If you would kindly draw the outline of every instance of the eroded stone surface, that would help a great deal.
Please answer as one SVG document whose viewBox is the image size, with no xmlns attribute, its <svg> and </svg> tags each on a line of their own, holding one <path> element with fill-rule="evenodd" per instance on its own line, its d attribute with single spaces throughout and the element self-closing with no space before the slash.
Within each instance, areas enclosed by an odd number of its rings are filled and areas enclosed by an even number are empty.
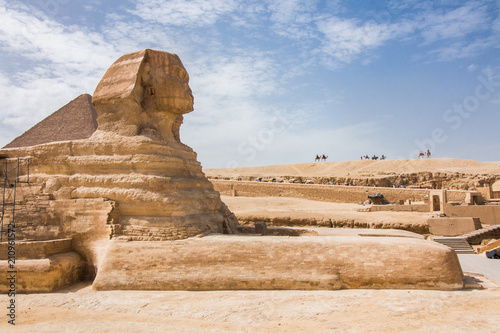
<svg viewBox="0 0 500 333">
<path fill-rule="evenodd" d="M 122 56 L 108 70 L 98 85 L 93 95 L 93 103 L 96 109 L 98 128 L 89 139 L 55 142 L 40 145 L 2 150 L 8 157 L 30 157 L 30 183 L 43 186 L 41 192 L 51 194 L 56 200 L 106 198 L 116 202 L 115 218 L 111 221 L 110 236 L 139 240 L 156 240 L 181 239 L 207 232 L 236 232 L 234 217 L 222 203 L 218 194 L 205 176 L 193 150 L 180 142 L 179 130 L 183 115 L 193 110 L 193 97 L 188 84 L 189 76 L 177 55 L 161 51 L 143 50 Z"/>
<path fill-rule="evenodd" d="M 463 288 L 462 273 L 456 254 L 447 247 L 421 239 L 397 237 L 301 236 L 301 237 L 214 235 L 206 237 L 189 239 L 177 242 L 134 242 L 112 241 L 107 249 L 107 261 L 102 265 L 92 288 L 99 290 L 127 289 L 156 290 L 202 290 L 317 289 L 349 289 L 353 288 L 426 289 L 450 290 Z M 158 259 L 151 261 L 133 259 L 143 257 L 147 254 Z M 132 274 L 138 270 L 142 274 Z"/>
</svg>

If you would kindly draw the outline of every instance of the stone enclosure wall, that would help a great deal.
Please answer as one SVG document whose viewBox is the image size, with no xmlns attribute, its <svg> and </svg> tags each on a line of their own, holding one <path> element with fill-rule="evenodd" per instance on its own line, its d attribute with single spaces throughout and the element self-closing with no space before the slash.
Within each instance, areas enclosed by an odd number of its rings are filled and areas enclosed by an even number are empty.
<svg viewBox="0 0 500 333">
<path fill-rule="evenodd" d="M 373 195 L 378 193 L 382 194 L 387 202 L 394 202 L 399 200 L 426 201 L 430 190 L 424 189 L 393 188 L 379 187 L 354 186 L 334 185 L 300 184 L 277 183 L 223 180 L 210 179 L 215 189 L 224 195 L 233 196 L 243 196 L 256 197 L 275 196 L 292 197 L 315 200 L 345 203 L 357 203 L 364 202 L 368 199 L 368 195 Z M 465 191 L 447 191 L 449 201 L 463 201 L 465 197 Z"/>
<path fill-rule="evenodd" d="M 444 212 L 446 216 L 453 217 L 465 217 L 480 218 L 481 223 L 489 225 L 500 224 L 500 205 L 459 205 L 445 204 L 444 208 Z"/>
</svg>

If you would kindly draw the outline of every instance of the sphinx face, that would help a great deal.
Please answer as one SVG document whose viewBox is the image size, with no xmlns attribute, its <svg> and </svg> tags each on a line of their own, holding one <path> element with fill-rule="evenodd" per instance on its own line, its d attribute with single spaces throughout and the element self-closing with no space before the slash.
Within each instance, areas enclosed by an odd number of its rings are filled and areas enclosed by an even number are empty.
<svg viewBox="0 0 500 333">
<path fill-rule="evenodd" d="M 189 77 L 179 58 L 175 55 L 171 54 L 160 54 L 151 53 L 146 61 L 143 65 L 142 84 L 144 90 L 143 97 L 143 105 L 146 110 L 156 109 L 158 111 L 165 111 L 177 114 L 184 114 L 192 111 L 194 101 L 191 89 L 188 84 Z"/>
</svg>

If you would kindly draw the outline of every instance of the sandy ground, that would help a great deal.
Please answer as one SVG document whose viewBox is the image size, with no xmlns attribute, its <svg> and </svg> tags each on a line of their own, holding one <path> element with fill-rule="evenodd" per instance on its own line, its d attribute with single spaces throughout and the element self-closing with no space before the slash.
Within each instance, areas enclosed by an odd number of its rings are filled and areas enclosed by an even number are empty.
<svg viewBox="0 0 500 333">
<path fill-rule="evenodd" d="M 500 175 L 500 162 L 481 162 L 470 160 L 443 158 L 436 159 L 432 158 L 426 159 L 396 160 L 388 160 L 378 161 L 366 160 L 335 162 L 327 162 L 307 163 L 276 165 L 257 167 L 219 169 L 203 169 L 207 177 L 225 177 L 236 178 L 242 176 L 267 177 L 294 176 L 307 177 L 347 177 L 356 178 L 384 176 L 395 174 L 403 174 L 423 172 L 458 173 L 488 175 Z"/>
<path fill-rule="evenodd" d="M 81 284 L 69 289 L 51 294 L 17 295 L 18 310 L 15 328 L 8 324 L 5 315 L 1 315 L 0 331 L 5 332 L 209 332 L 406 332 L 498 332 L 498 310 L 500 306 L 500 288 L 494 284 L 491 289 L 452 291 L 395 290 L 285 291 L 226 291 L 210 292 L 163 291 L 159 292 L 143 291 L 93 291 L 89 284 Z M 7 295 L 0 295 L 0 304 L 6 304 Z"/>
<path fill-rule="evenodd" d="M 298 198 L 280 197 L 243 197 L 221 196 L 222 200 L 238 218 L 257 220 L 263 220 L 275 218 L 312 219 L 320 220 L 324 219 L 347 220 L 353 220 L 361 222 L 376 223 L 426 224 L 426 220 L 436 214 L 430 213 L 408 212 L 358 212 L 357 209 L 363 209 L 369 207 L 357 204 L 343 203 L 336 203 L 317 201 Z"/>
</svg>

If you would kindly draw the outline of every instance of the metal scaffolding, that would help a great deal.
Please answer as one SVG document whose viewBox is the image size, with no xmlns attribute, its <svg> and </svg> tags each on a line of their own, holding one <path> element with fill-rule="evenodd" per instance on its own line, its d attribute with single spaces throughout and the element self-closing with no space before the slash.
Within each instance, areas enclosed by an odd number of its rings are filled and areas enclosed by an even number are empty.
<svg viewBox="0 0 500 333">
<path fill-rule="evenodd" d="M 0 157 L 3 161 L 3 170 L 4 176 L 2 200 L 2 205 L 0 225 L 0 242 L 3 242 L 4 226 L 4 221 L 10 207 L 11 207 L 11 220 L 8 224 L 15 225 L 16 197 L 17 186 L 21 183 L 29 183 L 29 159 L 20 159 L 22 158 L 12 159 Z M 22 181 L 20 180 L 21 164 L 22 162 L 27 164 L 26 173 L 26 180 Z"/>
</svg>

